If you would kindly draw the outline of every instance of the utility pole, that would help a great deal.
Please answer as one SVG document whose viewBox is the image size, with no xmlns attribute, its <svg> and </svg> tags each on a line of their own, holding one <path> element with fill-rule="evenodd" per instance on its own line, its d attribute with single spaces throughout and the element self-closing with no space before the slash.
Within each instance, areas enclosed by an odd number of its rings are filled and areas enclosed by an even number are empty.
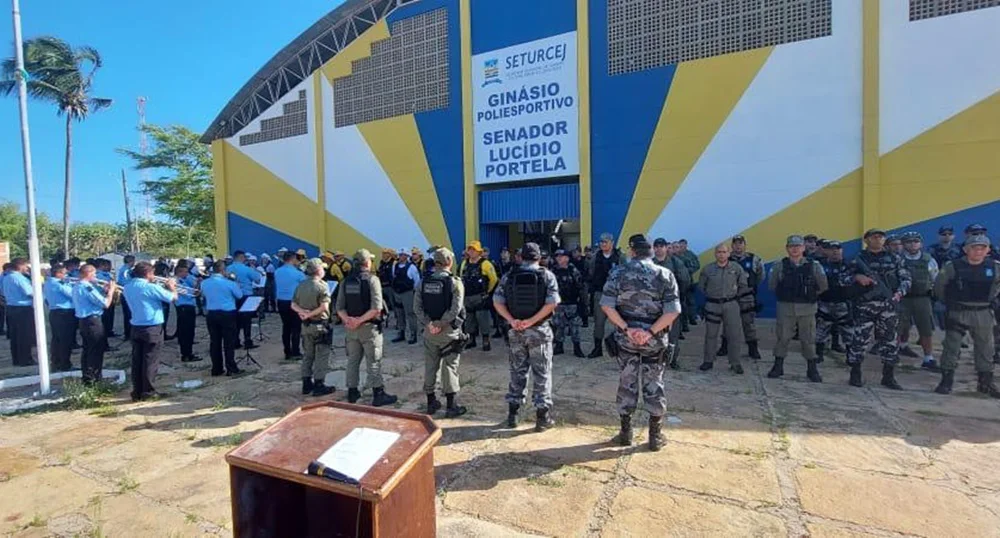
<svg viewBox="0 0 1000 538">
<path fill-rule="evenodd" d="M 32 290 L 32 296 L 41 395 L 48 395 L 50 391 L 50 378 L 46 331 L 46 321 L 44 315 L 43 304 L 41 266 L 37 228 L 28 117 L 27 98 L 27 83 L 29 75 L 24 67 L 23 48 L 19 4 L 19 0 L 12 0 L 12 10 L 18 93 L 23 164 L 25 181 L 28 228 L 28 241 Z"/>
<path fill-rule="evenodd" d="M 135 223 L 132 218 L 131 208 L 125 169 L 121 169 L 121 180 L 123 192 L 126 216 L 127 231 L 129 239 L 129 247 L 131 253 L 137 253 L 140 249 L 138 238 L 138 231 Z"/>
</svg>

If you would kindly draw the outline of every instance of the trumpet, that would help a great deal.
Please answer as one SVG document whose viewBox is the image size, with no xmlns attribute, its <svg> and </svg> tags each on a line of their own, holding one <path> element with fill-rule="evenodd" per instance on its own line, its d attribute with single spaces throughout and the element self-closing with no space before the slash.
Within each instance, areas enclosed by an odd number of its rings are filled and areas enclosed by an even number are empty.
<svg viewBox="0 0 1000 538">
<path fill-rule="evenodd" d="M 95 278 L 92 282 L 106 288 L 111 284 L 111 282 Z M 79 277 L 66 277 L 63 281 L 74 284 L 78 283 L 82 281 Z M 122 293 L 123 289 L 121 286 L 116 286 L 115 293 L 116 297 Z"/>
<path fill-rule="evenodd" d="M 186 286 L 176 283 L 175 279 L 164 277 L 154 276 L 153 281 L 166 287 L 168 282 L 174 282 L 178 294 L 181 295 L 196 297 L 200 295 L 200 290 L 196 288 Z"/>
</svg>

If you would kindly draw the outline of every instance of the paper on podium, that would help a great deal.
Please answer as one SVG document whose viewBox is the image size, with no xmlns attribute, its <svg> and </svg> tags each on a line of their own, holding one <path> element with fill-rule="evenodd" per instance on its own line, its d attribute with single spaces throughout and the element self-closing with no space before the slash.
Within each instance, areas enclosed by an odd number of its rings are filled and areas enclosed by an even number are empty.
<svg viewBox="0 0 1000 538">
<path fill-rule="evenodd" d="M 331 297 L 335 297 L 335 293 L 337 289 L 338 283 L 337 281 L 329 281 L 327 282 L 328 286 L 328 293 Z"/>
<path fill-rule="evenodd" d="M 392 444 L 400 437 L 399 433 L 367 428 L 356 428 L 322 454 L 317 460 L 321 464 L 336 474 L 348 478 L 356 484 L 385 453 Z"/>
<path fill-rule="evenodd" d="M 256 312 L 260 306 L 263 300 L 263 297 L 257 296 L 249 296 L 239 310 L 239 312 L 250 313 Z"/>
</svg>

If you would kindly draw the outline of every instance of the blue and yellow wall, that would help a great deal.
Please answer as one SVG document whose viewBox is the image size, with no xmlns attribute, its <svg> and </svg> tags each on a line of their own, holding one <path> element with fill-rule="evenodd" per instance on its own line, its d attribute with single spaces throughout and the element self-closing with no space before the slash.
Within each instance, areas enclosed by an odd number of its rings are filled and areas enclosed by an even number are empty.
<svg viewBox="0 0 1000 538">
<path fill-rule="evenodd" d="M 396 10 L 299 85 L 309 96 L 310 134 L 241 148 L 232 138 L 213 141 L 220 250 L 274 251 L 281 246 L 311 250 L 447 245 L 457 249 L 480 234 L 479 188 L 474 184 L 472 162 L 471 55 L 570 31 L 577 30 L 581 164 L 575 192 L 582 237 L 593 240 L 604 231 L 621 238 L 638 231 L 673 239 L 684 238 L 707 257 L 712 246 L 740 232 L 765 260 L 780 256 L 788 233 L 810 233 L 847 242 L 852 249 L 868 227 L 919 230 L 929 240 L 944 223 L 960 228 L 973 221 L 1000 229 L 1000 73 L 995 64 L 1000 50 L 1000 7 L 910 22 L 906 0 L 835 0 L 831 36 L 718 56 L 626 74 L 608 74 L 608 0 L 422 0 Z M 388 36 L 392 23 L 440 7 L 449 12 L 449 107 L 335 129 L 331 80 L 351 73 L 351 61 L 370 54 L 372 42 Z"/>
</svg>

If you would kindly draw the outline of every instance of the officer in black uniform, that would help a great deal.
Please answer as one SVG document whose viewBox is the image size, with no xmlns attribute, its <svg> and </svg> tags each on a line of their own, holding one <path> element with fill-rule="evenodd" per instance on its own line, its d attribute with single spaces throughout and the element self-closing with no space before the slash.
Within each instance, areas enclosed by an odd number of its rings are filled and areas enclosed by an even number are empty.
<svg viewBox="0 0 1000 538">
<path fill-rule="evenodd" d="M 382 250 L 381 260 L 377 269 L 377 275 L 381 284 L 383 292 L 383 299 L 388 308 L 393 309 L 395 303 L 392 290 L 393 274 L 393 268 L 395 264 L 395 250 L 386 248 Z"/>
<path fill-rule="evenodd" d="M 581 358 L 585 357 L 580 340 L 580 330 L 581 322 L 579 313 L 585 303 L 583 277 L 574 265 L 570 263 L 569 253 L 558 249 L 555 253 L 556 265 L 550 269 L 556 277 L 559 285 L 559 294 L 562 300 L 557 308 L 553 319 L 555 327 L 555 338 L 553 348 L 553 355 L 560 355 L 564 353 L 564 341 L 568 332 L 572 342 L 575 356 Z"/>
<path fill-rule="evenodd" d="M 602 349 L 605 327 L 606 317 L 599 304 L 603 288 L 613 268 L 621 264 L 621 255 L 619 250 L 613 247 L 613 236 L 609 233 L 605 233 L 600 236 L 600 250 L 594 255 L 593 270 L 590 285 L 590 289 L 593 295 L 592 304 L 592 311 L 594 315 L 594 326 L 593 330 L 594 348 L 588 356 L 590 358 L 599 358 L 604 354 Z"/>
</svg>

